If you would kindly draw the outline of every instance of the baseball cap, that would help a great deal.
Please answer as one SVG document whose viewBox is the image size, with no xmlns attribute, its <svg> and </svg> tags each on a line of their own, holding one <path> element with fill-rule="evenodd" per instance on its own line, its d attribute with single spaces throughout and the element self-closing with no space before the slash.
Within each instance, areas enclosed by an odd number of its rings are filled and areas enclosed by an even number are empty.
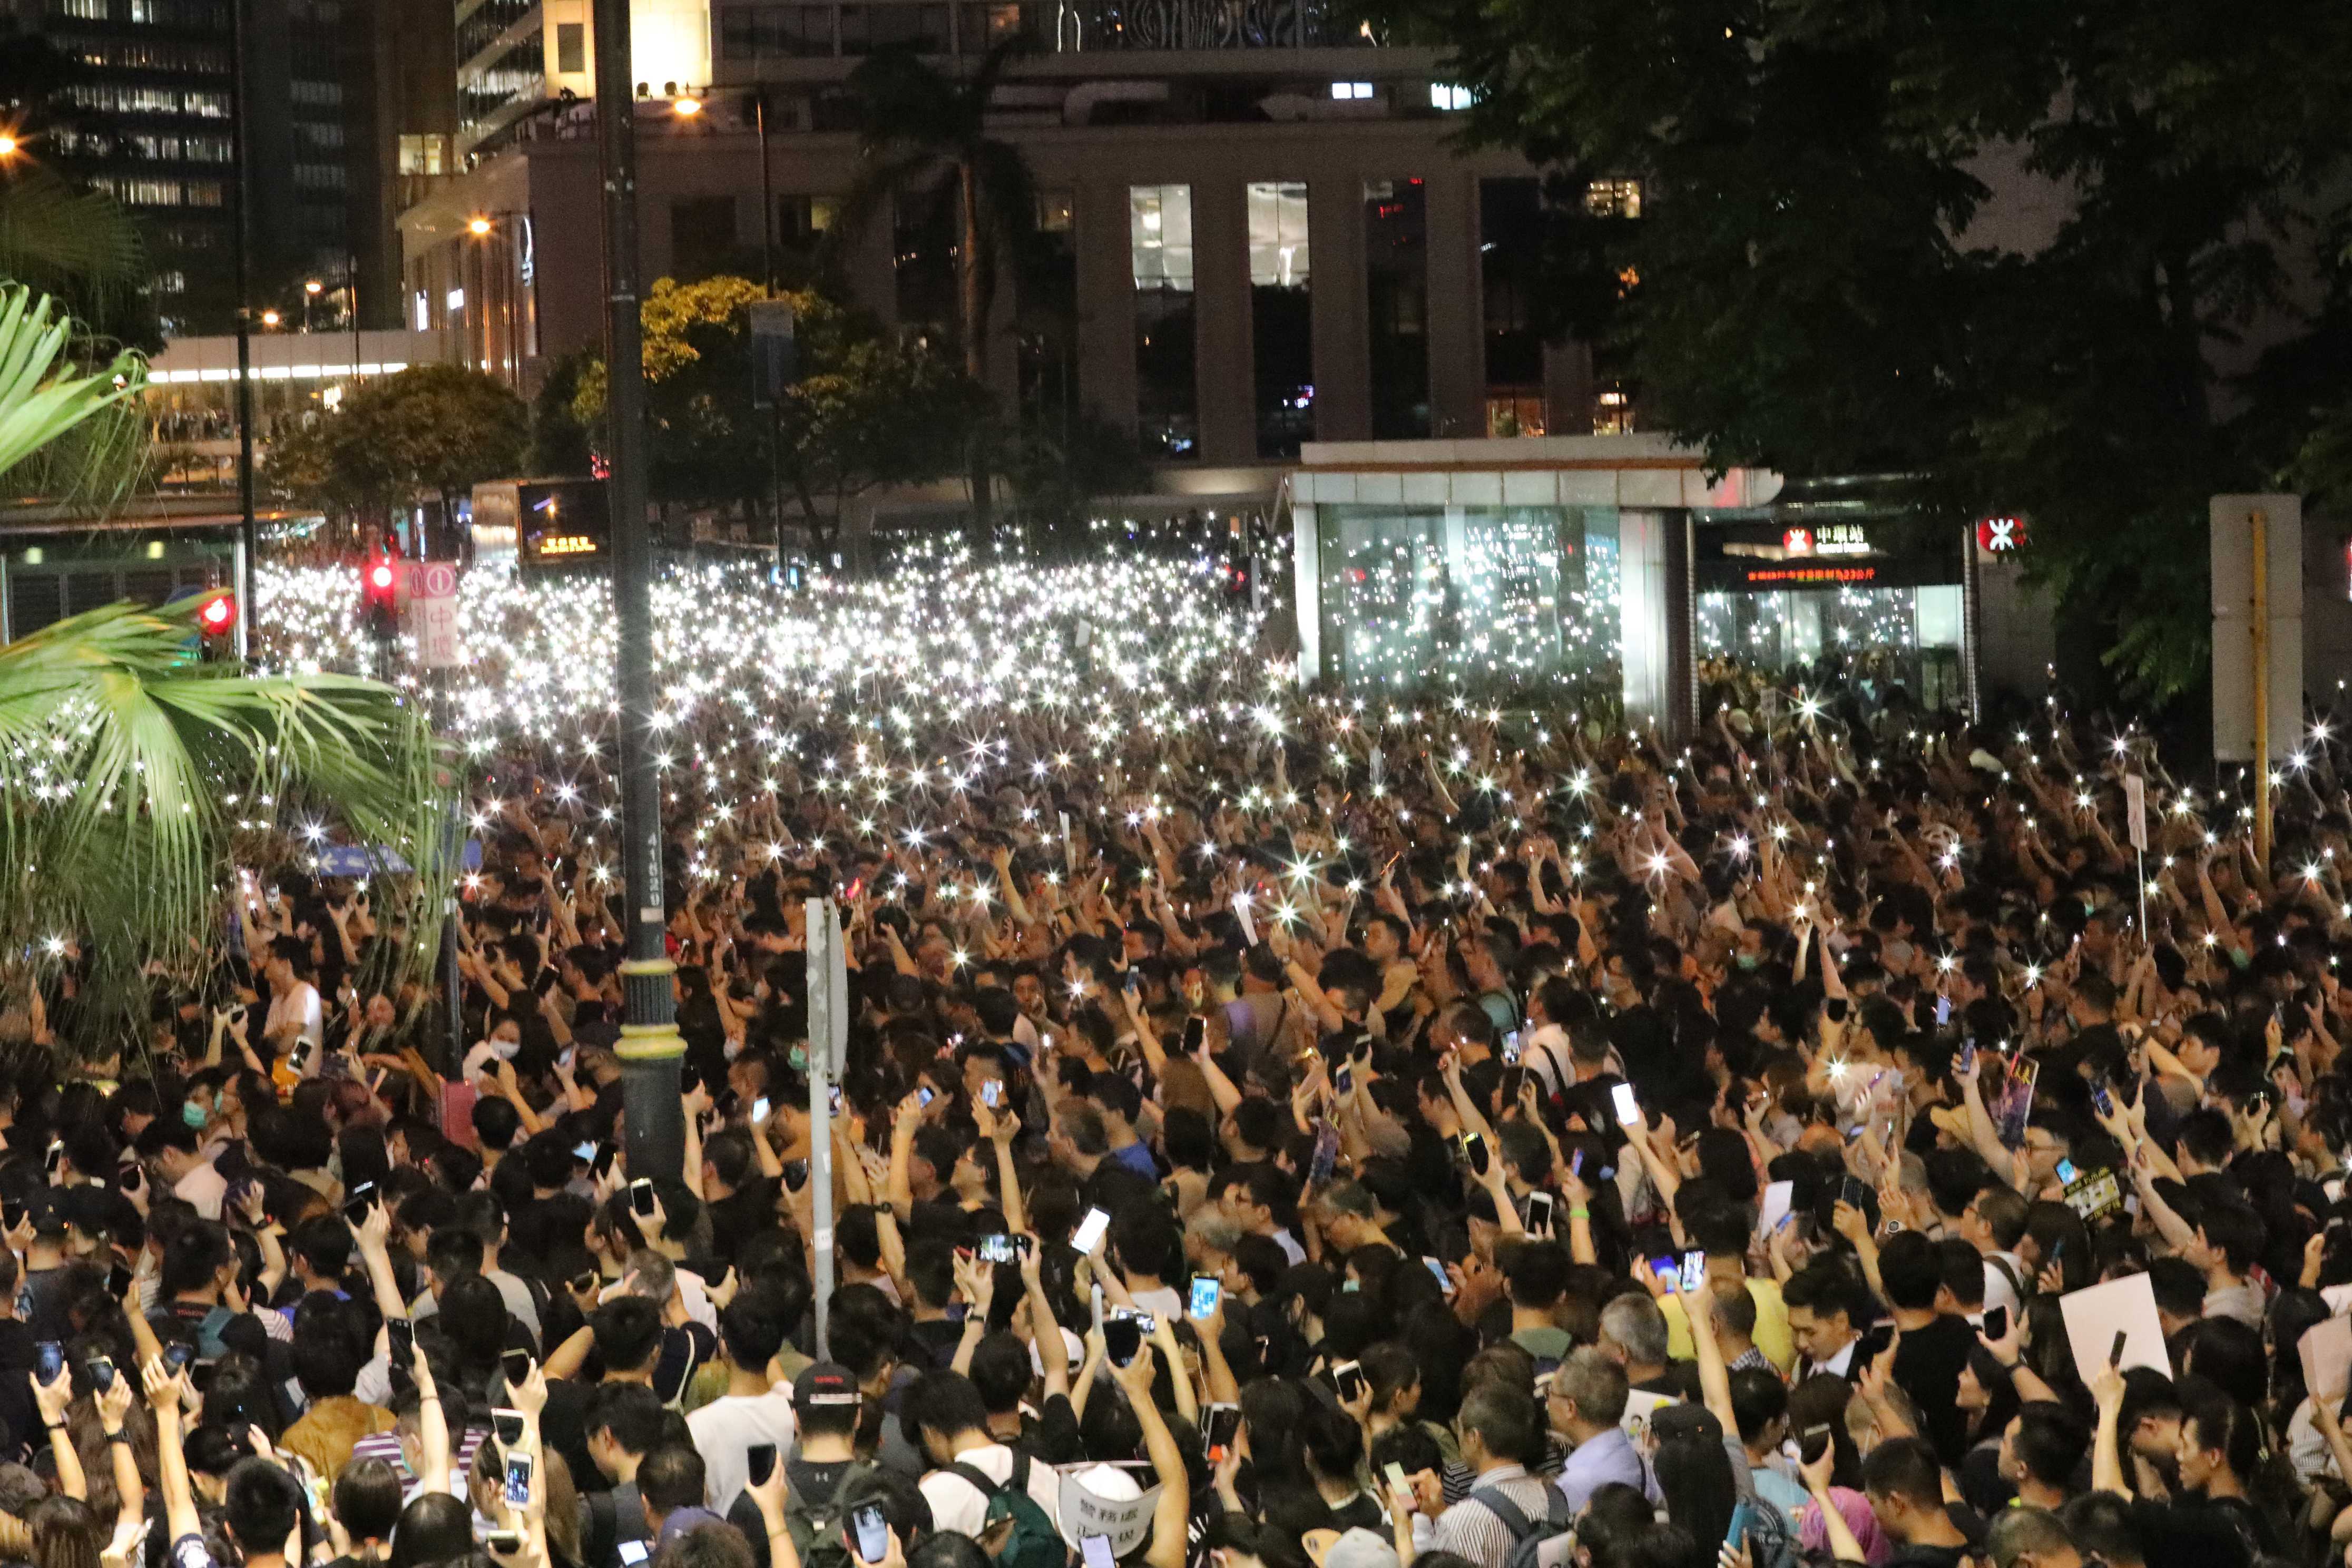
<svg viewBox="0 0 2352 1568">
<path fill-rule="evenodd" d="M 1353 1527 L 1327 1543 L 1307 1541 L 1310 1554 L 1320 1568 L 1397 1568 L 1399 1560 L 1393 1542 L 1362 1527 Z M 1320 1543 L 1324 1548 L 1318 1554 L 1314 1548 Z"/>
<path fill-rule="evenodd" d="M 794 1381 L 792 1396 L 795 1412 L 804 1412 L 818 1405 L 855 1405 L 862 1396 L 856 1377 L 846 1367 L 837 1363 L 817 1363 L 804 1369 Z"/>
</svg>

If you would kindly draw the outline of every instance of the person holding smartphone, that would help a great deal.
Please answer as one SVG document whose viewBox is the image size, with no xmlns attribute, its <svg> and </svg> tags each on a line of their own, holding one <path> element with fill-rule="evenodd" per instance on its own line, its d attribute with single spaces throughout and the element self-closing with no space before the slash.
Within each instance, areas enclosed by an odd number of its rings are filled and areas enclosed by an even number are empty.
<svg viewBox="0 0 2352 1568">
<path fill-rule="evenodd" d="M 747 1454 L 756 1445 L 770 1445 L 780 1453 L 791 1450 L 795 1433 L 794 1397 L 790 1390 L 770 1385 L 769 1368 L 784 1346 L 786 1304 L 778 1288 L 756 1282 L 745 1285 L 719 1315 L 719 1348 L 728 1380 L 724 1394 L 688 1414 L 687 1426 L 704 1463 L 710 1507 L 722 1517 L 727 1516 L 748 1482 Z"/>
</svg>

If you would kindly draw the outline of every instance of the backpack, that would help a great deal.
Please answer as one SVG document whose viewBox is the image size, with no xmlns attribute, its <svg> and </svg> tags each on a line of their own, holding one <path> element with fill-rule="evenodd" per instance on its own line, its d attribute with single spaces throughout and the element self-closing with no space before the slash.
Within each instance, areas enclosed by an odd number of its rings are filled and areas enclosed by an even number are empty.
<svg viewBox="0 0 2352 1568">
<path fill-rule="evenodd" d="M 612 1490 L 585 1494 L 586 1528 L 583 1531 L 583 1556 L 591 1568 L 607 1568 L 620 1562 L 620 1545 L 625 1542 L 644 1543 L 647 1539 L 643 1506 L 635 1483 L 627 1483 Z M 616 1494 L 625 1490 L 631 1506 L 624 1510 Z"/>
<path fill-rule="evenodd" d="M 805 1496 L 799 1487 L 788 1488 L 783 1511 L 787 1531 L 803 1568 L 849 1568 L 849 1552 L 844 1533 L 844 1513 L 837 1500 L 877 1468 L 873 1462 L 857 1462 L 843 1471 L 829 1495 L 821 1499 Z"/>
<path fill-rule="evenodd" d="M 1548 1485 L 1544 1518 L 1531 1521 L 1527 1513 L 1496 1489 L 1474 1489 L 1468 1499 L 1485 1507 L 1504 1525 L 1513 1542 L 1500 1568 L 1560 1568 L 1573 1555 L 1575 1513 L 1565 1494 L 1555 1486 Z"/>
<path fill-rule="evenodd" d="M 948 1468 L 980 1490 L 987 1500 L 990 1523 L 1001 1517 L 997 1505 L 1001 1500 L 1013 1521 L 1013 1531 L 994 1559 L 997 1568 L 1066 1568 L 1070 1553 L 1056 1526 L 1026 1490 L 1031 1461 L 1028 1455 L 1014 1449 L 1010 1481 L 1001 1486 L 969 1463 L 958 1462 Z"/>
</svg>

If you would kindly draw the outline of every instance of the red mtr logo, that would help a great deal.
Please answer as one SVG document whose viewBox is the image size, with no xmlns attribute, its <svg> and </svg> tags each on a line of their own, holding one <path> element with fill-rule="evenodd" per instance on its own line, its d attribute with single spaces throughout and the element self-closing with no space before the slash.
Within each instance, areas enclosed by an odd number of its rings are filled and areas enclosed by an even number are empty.
<svg viewBox="0 0 2352 1568">
<path fill-rule="evenodd" d="M 197 619 L 200 631 L 207 637 L 223 637 L 233 630 L 236 623 L 237 603 L 234 594 L 224 593 L 209 600 L 198 613 Z"/>
</svg>

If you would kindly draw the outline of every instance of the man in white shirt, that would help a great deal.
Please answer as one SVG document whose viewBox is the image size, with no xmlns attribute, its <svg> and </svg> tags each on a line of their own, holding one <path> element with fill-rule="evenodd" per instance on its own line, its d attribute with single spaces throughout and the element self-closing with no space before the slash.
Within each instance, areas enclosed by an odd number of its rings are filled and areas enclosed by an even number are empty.
<svg viewBox="0 0 2352 1568">
<path fill-rule="evenodd" d="M 978 1540 L 987 1527 L 991 1495 L 956 1468 L 967 1468 L 999 1489 L 1011 1486 L 1025 1468 L 1025 1490 L 1051 1520 L 1060 1517 L 1058 1475 L 1050 1466 L 1034 1462 L 990 1436 L 985 1402 L 969 1379 L 951 1372 L 930 1372 L 908 1385 L 901 1400 L 901 1422 L 909 1436 L 917 1439 L 933 1467 L 919 1486 L 932 1512 L 934 1530 L 956 1531 Z"/>
<path fill-rule="evenodd" d="M 273 942 L 265 968 L 272 1000 L 264 1025 L 264 1039 L 280 1057 L 289 1054 L 297 1040 L 307 1041 L 315 1048 L 323 1038 L 323 1007 L 319 993 L 308 976 L 310 966 L 307 950 L 297 939 L 282 938 Z M 313 1048 L 304 1076 L 316 1076 L 320 1054 Z"/>
<path fill-rule="evenodd" d="M 2005 1308 L 2013 1319 L 2021 1310 L 2021 1289 L 2027 1273 L 2013 1249 L 2026 1229 L 2027 1204 L 2023 1197 L 2007 1185 L 1990 1180 L 1958 1215 L 1958 1231 L 1984 1258 L 1984 1309 Z"/>
<path fill-rule="evenodd" d="M 222 1216 L 228 1182 L 200 1152 L 196 1132 L 177 1118 L 152 1122 L 141 1134 L 137 1145 L 140 1153 L 152 1162 L 152 1173 L 171 1189 L 173 1195 L 192 1205 L 205 1220 L 218 1222 Z"/>
<path fill-rule="evenodd" d="M 796 1431 L 791 1386 L 771 1382 L 772 1366 L 784 1339 L 783 1304 L 773 1291 L 750 1286 L 719 1316 L 721 1353 L 729 1373 L 728 1392 L 686 1416 L 694 1445 L 704 1459 L 709 1508 L 724 1518 L 747 1483 L 747 1450 L 755 1444 L 773 1445 L 780 1461 L 790 1451 Z"/>
</svg>

